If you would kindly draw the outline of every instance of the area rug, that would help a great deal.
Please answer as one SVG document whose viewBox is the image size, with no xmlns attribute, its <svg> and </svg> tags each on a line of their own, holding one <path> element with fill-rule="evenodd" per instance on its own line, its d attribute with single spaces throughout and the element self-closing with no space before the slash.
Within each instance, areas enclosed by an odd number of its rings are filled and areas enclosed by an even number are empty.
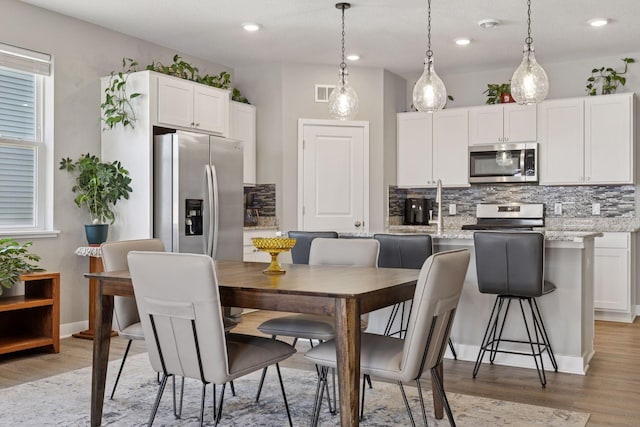
<svg viewBox="0 0 640 427">
<path fill-rule="evenodd" d="M 89 426 L 91 367 L 78 370 L 0 390 L 0 426 Z M 452 393 L 447 394 L 458 426 L 585 426 L 590 414 L 489 399 Z M 269 369 L 260 401 L 256 404 L 254 399 L 259 379 L 259 372 L 235 381 L 236 396 L 232 397 L 228 386 L 220 426 L 286 426 L 287 422 L 281 393 L 275 369 Z M 130 357 L 127 362 L 113 401 L 106 399 L 103 412 L 103 426 L 145 426 L 157 389 L 156 377 L 149 365 L 146 353 Z M 363 426 L 404 426 L 410 424 L 398 386 L 374 380 L 374 389 L 367 389 Z M 309 426 L 315 387 L 315 372 L 288 368 L 281 368 L 294 426 Z M 171 388 L 169 381 L 153 426 L 192 426 L 198 423 L 201 385 L 199 381 L 187 380 L 182 418 L 178 420 L 173 417 Z M 408 386 L 406 390 L 418 425 L 422 425 L 416 388 Z M 430 390 L 424 393 L 431 426 L 449 426 L 448 420 L 434 420 L 432 414 L 432 399 Z M 326 408 L 326 399 L 319 425 L 334 426 L 340 424 L 339 415 L 331 415 Z M 205 413 L 205 424 L 212 425 L 212 387 L 208 386 Z M 110 362 L 107 384 L 107 396 L 111 389 L 120 361 Z M 430 382 L 425 381 L 426 387 L 430 388 Z"/>
</svg>

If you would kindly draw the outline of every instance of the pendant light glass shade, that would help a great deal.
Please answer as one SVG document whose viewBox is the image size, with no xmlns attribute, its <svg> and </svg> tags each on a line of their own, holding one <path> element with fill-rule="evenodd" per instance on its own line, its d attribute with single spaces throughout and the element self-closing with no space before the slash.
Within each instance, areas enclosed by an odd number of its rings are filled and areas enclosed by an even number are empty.
<svg viewBox="0 0 640 427">
<path fill-rule="evenodd" d="M 350 120 L 354 118 L 358 111 L 358 97 L 355 91 L 348 82 L 348 74 L 345 69 L 344 72 L 341 68 L 338 85 L 332 92 L 328 100 L 330 113 L 333 118 L 341 120 Z"/>
<path fill-rule="evenodd" d="M 531 0 L 527 0 L 528 16 L 527 21 L 528 31 L 523 52 L 523 59 L 521 63 L 515 71 L 510 82 L 512 96 L 517 103 L 526 105 L 539 103 L 545 99 L 548 93 L 549 87 L 549 81 L 546 73 L 536 60 L 534 53 L 533 40 L 531 36 Z"/>
<path fill-rule="evenodd" d="M 445 85 L 435 71 L 433 59 L 433 52 L 431 49 L 431 0 L 428 0 L 427 29 L 428 45 L 424 62 L 424 72 L 414 86 L 413 93 L 413 104 L 416 109 L 421 112 L 435 112 L 441 109 L 445 106 L 447 99 L 447 95 Z"/>
<path fill-rule="evenodd" d="M 340 64 L 339 78 L 337 87 L 333 90 L 328 100 L 329 113 L 333 118 L 341 120 L 350 120 L 354 118 L 358 111 L 358 97 L 355 91 L 348 82 L 348 73 L 346 69 L 345 56 L 345 40 L 344 11 L 352 6 L 348 3 L 338 3 L 334 6 L 342 11 L 342 60 Z"/>
<path fill-rule="evenodd" d="M 545 99 L 548 93 L 549 87 L 549 81 L 546 73 L 543 68 L 539 65 L 535 58 L 533 46 L 529 46 L 525 45 L 522 62 L 513 74 L 511 81 L 511 95 L 518 104 L 530 104 L 539 103 Z"/>
<path fill-rule="evenodd" d="M 440 110 L 445 106 L 447 99 L 447 94 L 445 86 L 443 82 L 434 70 L 433 58 L 427 57 L 425 61 L 424 73 L 416 83 L 413 90 L 413 105 L 418 111 L 425 112 L 434 112 Z"/>
</svg>

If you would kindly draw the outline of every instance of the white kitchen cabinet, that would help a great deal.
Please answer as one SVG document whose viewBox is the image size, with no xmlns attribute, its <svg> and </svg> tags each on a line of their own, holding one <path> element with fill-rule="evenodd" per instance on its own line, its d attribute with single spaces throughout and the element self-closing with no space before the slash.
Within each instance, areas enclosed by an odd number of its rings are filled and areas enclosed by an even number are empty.
<svg viewBox="0 0 640 427">
<path fill-rule="evenodd" d="M 257 230 L 249 230 L 245 229 L 243 236 L 243 260 L 247 262 L 270 262 L 271 258 L 269 254 L 255 248 L 252 243 L 252 238 L 257 237 L 276 237 L 276 230 L 267 230 L 263 229 Z M 283 254 L 280 254 L 277 261 L 281 262 L 284 260 Z"/>
<path fill-rule="evenodd" d="M 243 181 L 245 185 L 256 185 L 256 107 L 252 105 L 231 101 L 230 106 L 230 124 L 229 137 L 243 142 L 244 164 L 244 179 Z"/>
<path fill-rule="evenodd" d="M 594 306 L 596 319 L 632 322 L 634 318 L 635 292 L 635 242 L 632 238 L 632 233 L 604 233 L 604 236 L 595 239 L 594 250 Z"/>
<path fill-rule="evenodd" d="M 469 108 L 469 145 L 492 144 L 522 142 L 533 142 L 537 140 L 536 127 L 536 105 L 520 105 L 512 103 Z"/>
<path fill-rule="evenodd" d="M 401 187 L 421 187 L 434 184 L 432 163 L 433 153 L 433 114 L 417 112 L 397 113 L 397 185 Z"/>
<path fill-rule="evenodd" d="M 466 109 L 447 109 L 433 114 L 417 112 L 401 113 L 397 114 L 397 185 L 401 187 L 426 187 L 435 185 L 438 179 L 442 180 L 444 186 L 455 187 L 468 186 L 468 118 Z"/>
<path fill-rule="evenodd" d="M 221 135 L 227 137 L 229 132 L 229 113 L 230 91 L 200 84 L 170 76 L 158 76 L 157 81 L 158 86 L 157 97 L 157 119 L 158 123 L 166 126 L 184 128 Z"/>
<path fill-rule="evenodd" d="M 545 101 L 538 105 L 538 133 L 540 174 L 539 179 L 541 185 L 570 185 L 583 183 L 584 173 L 584 100 L 580 98 Z"/>
<path fill-rule="evenodd" d="M 584 185 L 633 184 L 635 175 L 634 148 L 634 102 L 633 93 L 547 101 L 538 105 L 539 127 L 540 185 Z"/>
<path fill-rule="evenodd" d="M 585 99 L 585 181 L 589 184 L 632 184 L 635 178 L 634 167 L 634 131 L 633 127 L 634 119 L 634 93 L 624 93 L 612 95 L 589 97 Z"/>
</svg>

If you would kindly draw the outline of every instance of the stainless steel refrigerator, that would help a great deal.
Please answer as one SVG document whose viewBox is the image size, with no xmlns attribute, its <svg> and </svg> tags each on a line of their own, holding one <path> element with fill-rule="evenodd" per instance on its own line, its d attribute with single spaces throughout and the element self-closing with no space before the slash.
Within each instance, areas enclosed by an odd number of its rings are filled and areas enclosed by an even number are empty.
<svg viewBox="0 0 640 427">
<path fill-rule="evenodd" d="M 213 259 L 228 260 L 242 260 L 243 218 L 243 154 L 241 142 L 202 134 L 176 131 L 154 137 L 154 236 L 162 240 L 167 250 L 175 252 L 209 254 Z"/>
</svg>

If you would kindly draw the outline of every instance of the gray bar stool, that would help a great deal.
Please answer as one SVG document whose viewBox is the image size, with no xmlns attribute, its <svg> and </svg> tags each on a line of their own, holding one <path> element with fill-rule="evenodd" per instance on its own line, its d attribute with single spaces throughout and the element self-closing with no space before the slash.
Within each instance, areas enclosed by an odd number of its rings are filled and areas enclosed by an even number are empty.
<svg viewBox="0 0 640 427">
<path fill-rule="evenodd" d="M 497 353 L 506 353 L 533 356 L 541 384 L 545 388 L 546 380 L 542 355 L 546 351 L 556 372 L 557 364 L 536 300 L 539 297 L 555 290 L 556 286 L 551 282 L 544 280 L 544 237 L 542 233 L 528 232 L 474 232 L 474 238 L 478 286 L 481 293 L 493 294 L 497 295 L 473 371 L 473 376 L 475 379 L 486 351 L 492 364 Z M 502 335 L 511 303 L 514 299 L 519 303 L 528 341 L 502 338 Z M 531 351 L 522 351 L 500 348 L 502 342 L 528 344 Z M 528 302 L 531 320 L 527 319 L 523 302 Z"/>
</svg>

